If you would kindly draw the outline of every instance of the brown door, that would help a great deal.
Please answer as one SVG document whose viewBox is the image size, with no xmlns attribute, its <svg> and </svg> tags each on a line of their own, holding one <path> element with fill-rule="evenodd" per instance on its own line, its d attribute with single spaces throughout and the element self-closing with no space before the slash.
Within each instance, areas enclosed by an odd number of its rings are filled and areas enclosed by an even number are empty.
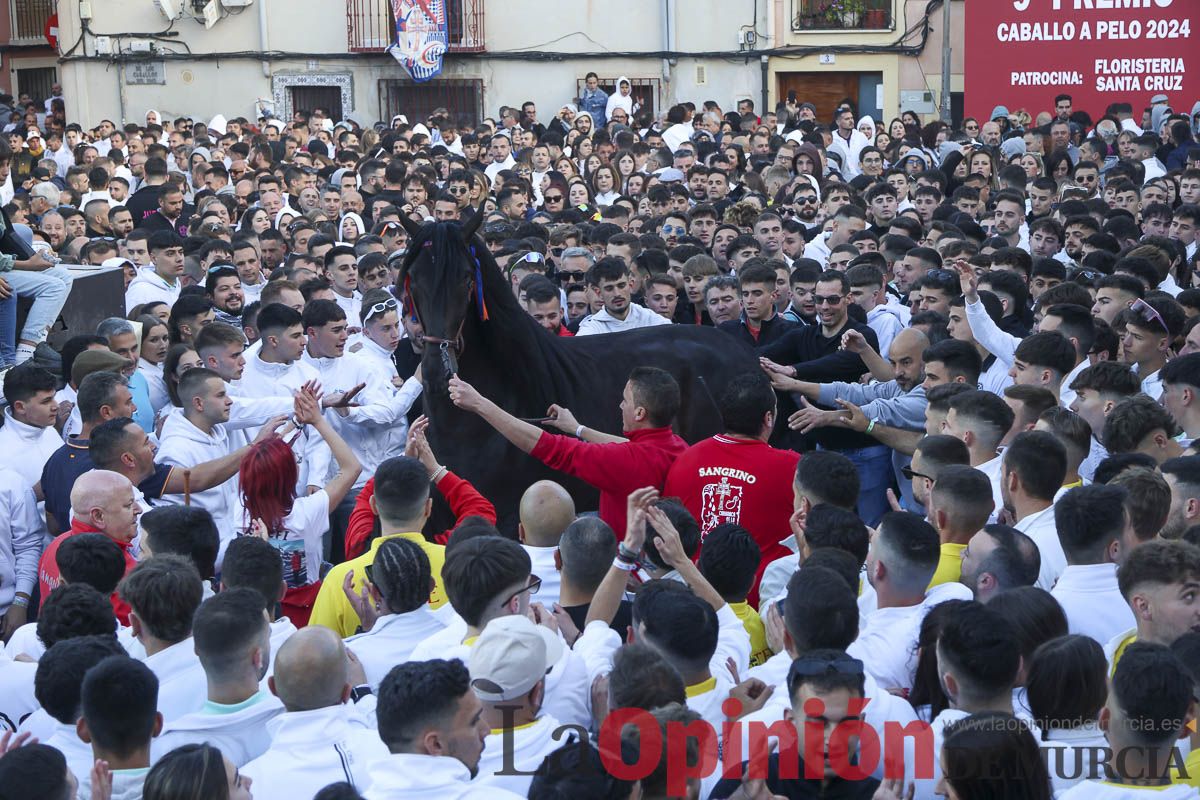
<svg viewBox="0 0 1200 800">
<path fill-rule="evenodd" d="M 798 103 L 809 102 L 815 105 L 817 110 L 817 119 L 824 124 L 828 124 L 837 105 L 846 98 L 852 99 L 857 107 L 859 94 L 860 74 L 856 72 L 791 72 L 777 74 L 778 101 L 785 101 L 789 91 L 795 91 Z"/>
</svg>

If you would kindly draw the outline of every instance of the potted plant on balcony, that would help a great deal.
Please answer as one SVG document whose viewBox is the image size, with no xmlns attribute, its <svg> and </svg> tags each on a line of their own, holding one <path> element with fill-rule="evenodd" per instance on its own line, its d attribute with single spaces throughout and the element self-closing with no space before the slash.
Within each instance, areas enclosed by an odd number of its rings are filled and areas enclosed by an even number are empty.
<svg viewBox="0 0 1200 800">
<path fill-rule="evenodd" d="M 825 7 L 824 15 L 832 27 L 841 28 L 856 28 L 860 27 L 865 9 L 865 0 L 830 0 Z"/>
</svg>

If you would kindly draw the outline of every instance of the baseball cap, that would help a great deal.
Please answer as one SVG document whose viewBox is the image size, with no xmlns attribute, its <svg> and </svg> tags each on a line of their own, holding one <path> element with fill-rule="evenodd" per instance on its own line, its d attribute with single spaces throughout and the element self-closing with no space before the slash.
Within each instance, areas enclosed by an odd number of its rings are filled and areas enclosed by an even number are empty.
<svg viewBox="0 0 1200 800">
<path fill-rule="evenodd" d="M 88 350 L 80 353 L 73 363 L 71 374 L 71 382 L 77 387 L 88 375 L 98 372 L 119 372 L 131 366 L 130 361 L 108 350 Z"/>
<path fill-rule="evenodd" d="M 516 699 L 528 693 L 563 655 L 564 645 L 557 633 L 542 625 L 537 625 L 524 615 L 511 615 L 494 619 L 488 623 L 471 650 L 468 663 L 472 688 L 478 698 L 489 703 Z"/>
<path fill-rule="evenodd" d="M 661 182 L 681 182 L 687 178 L 682 171 L 677 168 L 671 167 L 667 167 L 657 171 L 653 174 L 658 177 Z"/>
</svg>

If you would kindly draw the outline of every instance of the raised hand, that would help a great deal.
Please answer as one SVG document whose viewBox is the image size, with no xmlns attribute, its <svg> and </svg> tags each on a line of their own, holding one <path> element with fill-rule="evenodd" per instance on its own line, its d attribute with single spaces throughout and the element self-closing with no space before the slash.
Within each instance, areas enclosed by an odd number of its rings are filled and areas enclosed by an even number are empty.
<svg viewBox="0 0 1200 800">
<path fill-rule="evenodd" d="M 451 401 L 460 409 L 476 413 L 483 407 L 484 397 L 472 386 L 454 374 L 449 381 L 449 392 Z"/>
<path fill-rule="evenodd" d="M 547 411 L 547 416 L 550 418 L 545 423 L 548 427 L 552 427 L 565 433 L 574 434 L 579 425 L 578 421 L 570 410 L 556 404 L 552 404 Z"/>
<path fill-rule="evenodd" d="M 861 354 L 869 345 L 862 333 L 853 329 L 845 331 L 841 339 L 841 348 L 852 353 Z"/>
</svg>

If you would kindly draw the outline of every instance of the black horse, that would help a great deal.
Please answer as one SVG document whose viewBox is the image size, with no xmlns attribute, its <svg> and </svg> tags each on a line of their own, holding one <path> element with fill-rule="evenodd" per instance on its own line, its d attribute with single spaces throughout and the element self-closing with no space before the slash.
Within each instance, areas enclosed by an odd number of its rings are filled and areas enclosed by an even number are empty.
<svg viewBox="0 0 1200 800">
<path fill-rule="evenodd" d="M 581 423 L 598 430 L 619 433 L 621 392 L 633 366 L 654 366 L 672 373 L 681 387 L 682 405 L 675 429 L 691 443 L 720 431 L 721 422 L 715 399 L 730 377 L 759 368 L 752 350 L 732 337 L 707 327 L 674 325 L 610 334 L 570 338 L 554 337 L 522 310 L 497 264 L 476 232 L 483 212 L 464 224 L 450 222 L 426 223 L 423 227 L 403 217 L 409 236 L 409 252 L 397 280 L 398 293 L 406 299 L 405 313 L 415 313 L 424 331 L 423 373 L 425 410 L 430 420 L 428 439 L 441 462 L 466 479 L 496 505 L 501 531 L 515 533 L 519 500 L 524 490 L 535 480 L 552 479 L 564 484 L 575 498 L 579 510 L 595 509 L 597 493 L 585 484 L 551 470 L 513 446 L 476 415 L 457 409 L 448 396 L 449 375 L 455 372 L 493 401 L 517 417 L 542 418 L 553 402 L 570 409 Z"/>
</svg>

